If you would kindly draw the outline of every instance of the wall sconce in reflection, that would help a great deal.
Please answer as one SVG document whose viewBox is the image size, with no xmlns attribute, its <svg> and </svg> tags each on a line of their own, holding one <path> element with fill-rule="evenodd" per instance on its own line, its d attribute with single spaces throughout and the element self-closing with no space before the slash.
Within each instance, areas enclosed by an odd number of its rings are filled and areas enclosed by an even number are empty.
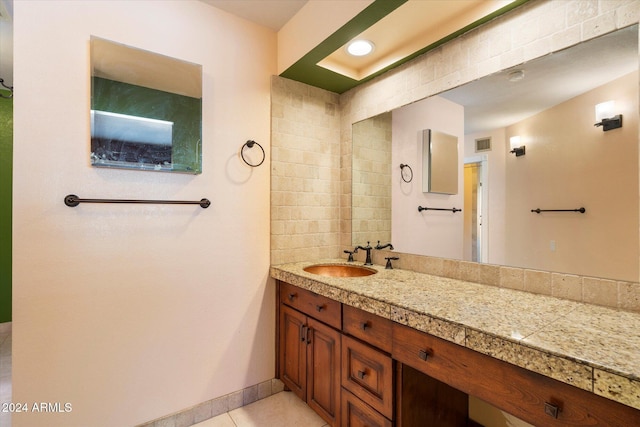
<svg viewBox="0 0 640 427">
<path fill-rule="evenodd" d="M 517 157 L 525 155 L 526 151 L 525 146 L 521 144 L 521 137 L 519 136 L 512 136 L 514 137 L 510 137 L 510 145 L 511 149 L 510 153 L 513 153 Z"/>
<path fill-rule="evenodd" d="M 597 127 L 602 126 L 604 132 L 606 131 L 622 127 L 622 114 L 615 115 L 615 101 L 608 101 L 596 105 L 595 107 L 596 121 L 598 122 L 593 125 Z"/>
</svg>

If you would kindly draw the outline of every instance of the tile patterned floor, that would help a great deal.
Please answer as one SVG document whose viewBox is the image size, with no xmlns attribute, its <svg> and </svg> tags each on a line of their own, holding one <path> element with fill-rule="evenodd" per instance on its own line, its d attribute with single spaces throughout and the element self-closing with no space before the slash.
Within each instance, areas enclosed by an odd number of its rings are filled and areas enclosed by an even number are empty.
<svg viewBox="0 0 640 427">
<path fill-rule="evenodd" d="M 291 392 L 280 392 L 269 397 L 197 424 L 192 427 L 329 427 L 326 423 L 309 407 Z"/>
<path fill-rule="evenodd" d="M 11 344 L 12 340 L 10 331 L 7 333 L 0 333 L 0 406 L 2 402 L 10 402 L 12 393 L 11 378 L 11 368 L 12 364 L 11 353 Z M 11 427 L 11 421 L 10 414 L 0 412 L 0 426 L 5 427 Z"/>
</svg>

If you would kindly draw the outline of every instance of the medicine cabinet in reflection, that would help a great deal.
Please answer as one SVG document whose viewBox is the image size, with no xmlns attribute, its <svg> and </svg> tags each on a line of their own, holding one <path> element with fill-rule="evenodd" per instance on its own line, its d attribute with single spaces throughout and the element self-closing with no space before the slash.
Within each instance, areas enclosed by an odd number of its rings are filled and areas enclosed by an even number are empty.
<svg viewBox="0 0 640 427">
<path fill-rule="evenodd" d="M 91 165 L 101 167 L 176 172 L 198 174 L 202 172 L 202 66 L 102 39 L 93 36 L 90 42 L 91 60 Z"/>
<path fill-rule="evenodd" d="M 453 195 L 458 193 L 458 137 L 429 129 L 424 129 L 422 133 L 422 192 L 448 194 Z"/>
</svg>

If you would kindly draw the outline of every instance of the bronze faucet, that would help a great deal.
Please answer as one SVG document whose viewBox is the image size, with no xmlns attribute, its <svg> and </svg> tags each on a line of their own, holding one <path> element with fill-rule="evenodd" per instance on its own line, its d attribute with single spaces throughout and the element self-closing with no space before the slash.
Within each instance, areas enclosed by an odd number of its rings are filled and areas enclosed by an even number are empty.
<svg viewBox="0 0 640 427">
<path fill-rule="evenodd" d="M 375 249 L 380 250 L 388 247 L 391 249 L 389 250 L 394 250 L 394 248 L 392 244 L 390 243 L 384 244 L 386 245 L 381 245 L 379 240 L 378 243 L 375 248 Z"/>
<path fill-rule="evenodd" d="M 355 247 L 353 253 L 357 253 L 358 249 L 366 250 L 366 258 L 364 266 L 365 265 L 372 265 L 371 250 L 374 249 L 370 246 L 370 242 L 367 242 L 367 246 L 365 247 L 359 245 Z"/>
</svg>

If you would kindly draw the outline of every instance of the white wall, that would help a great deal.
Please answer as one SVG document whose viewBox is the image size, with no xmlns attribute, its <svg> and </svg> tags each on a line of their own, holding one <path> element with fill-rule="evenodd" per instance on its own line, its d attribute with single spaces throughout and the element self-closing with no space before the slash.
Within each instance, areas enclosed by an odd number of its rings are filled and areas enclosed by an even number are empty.
<svg viewBox="0 0 640 427">
<path fill-rule="evenodd" d="M 639 256 L 638 227 L 638 134 L 638 72 L 633 72 L 508 127 L 507 138 L 519 135 L 526 147 L 526 155 L 517 158 L 511 155 L 506 160 L 506 177 L 505 230 L 506 240 L 504 264 L 544 270 L 569 271 L 575 274 L 631 281 L 637 280 L 639 273 L 637 260 Z M 607 100 L 615 100 L 617 110 L 624 118 L 622 128 L 603 132 L 602 127 L 595 127 L 594 105 Z M 548 212 L 541 214 L 530 213 L 530 209 L 573 209 L 586 207 L 585 214 Z"/>
<path fill-rule="evenodd" d="M 637 228 L 638 202 L 632 195 L 638 193 L 637 164 L 637 110 L 638 96 L 637 71 L 505 128 L 465 135 L 465 157 L 481 154 L 487 157 L 489 181 L 484 186 L 491 208 L 483 218 L 483 230 L 489 246 L 489 263 L 555 271 L 570 271 L 575 274 L 633 281 L 638 278 L 638 234 L 628 231 Z M 594 126 L 594 105 L 603 100 L 615 100 L 624 119 L 623 129 L 605 132 Z M 519 135 L 528 149 L 526 155 L 518 158 L 509 153 L 509 136 Z M 574 209 L 583 206 L 587 208 L 586 215 L 566 213 L 531 214 L 530 209 Z M 474 153 L 474 139 L 492 137 L 492 150 L 484 153 Z"/>
<path fill-rule="evenodd" d="M 418 206 L 450 209 L 454 207 L 462 209 L 464 201 L 463 195 L 464 107 L 440 97 L 435 96 L 393 111 L 392 121 L 392 241 L 396 250 L 402 252 L 458 259 L 462 259 L 463 239 L 463 217 L 460 212 L 436 211 L 428 211 L 418 212 Z M 422 148 L 421 135 L 423 129 L 431 129 L 458 137 L 458 194 L 452 195 L 429 193 L 422 193 Z M 410 184 L 401 180 L 399 164 L 410 164 L 415 176 Z"/>
<path fill-rule="evenodd" d="M 65 414 L 27 414 L 14 416 L 14 426 L 125 426 L 145 422 L 274 377 L 274 290 L 269 275 L 269 166 L 249 169 L 237 155 L 246 139 L 256 139 L 269 153 L 270 75 L 276 71 L 276 35 L 271 31 L 240 20 L 198 1 L 15 1 L 15 110 L 13 229 L 13 402 L 71 402 L 73 411 Z M 97 169 L 89 165 L 89 37 L 93 35 L 203 65 L 203 173 L 197 176 L 137 171 Z M 81 205 L 72 209 L 63 205 L 63 197 L 71 192 L 81 197 L 163 199 L 211 199 L 212 207 L 156 205 Z"/>
</svg>

